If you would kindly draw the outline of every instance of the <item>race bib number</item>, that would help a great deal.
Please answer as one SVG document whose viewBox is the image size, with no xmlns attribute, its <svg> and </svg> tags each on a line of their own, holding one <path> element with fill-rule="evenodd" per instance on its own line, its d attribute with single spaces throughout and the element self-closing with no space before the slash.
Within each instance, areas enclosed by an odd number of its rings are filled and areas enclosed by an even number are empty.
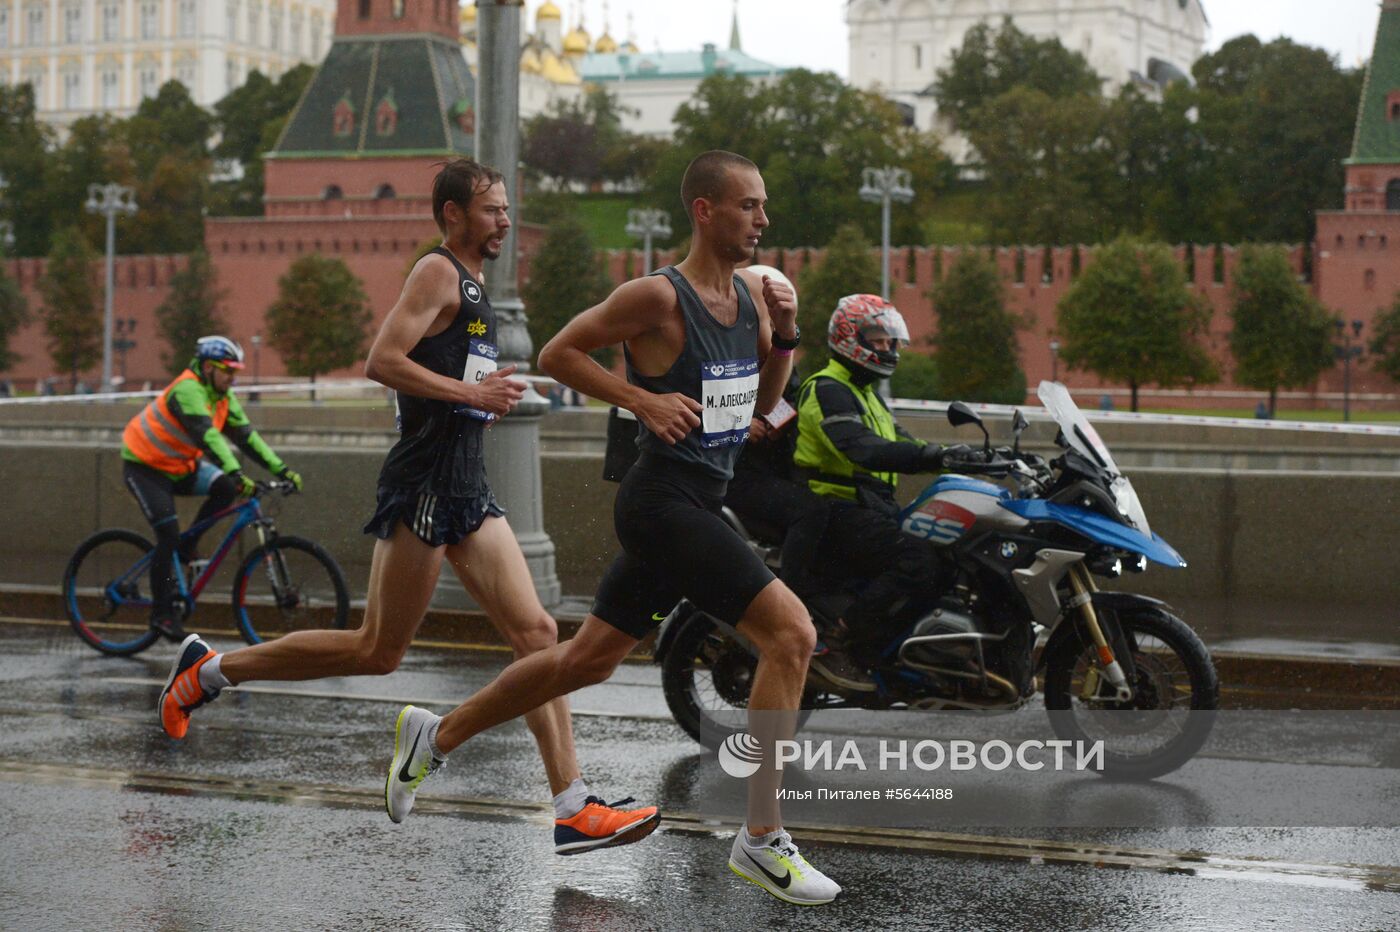
<svg viewBox="0 0 1400 932">
<path fill-rule="evenodd" d="M 759 365 L 756 359 L 706 363 L 702 365 L 702 399 L 703 405 L 701 446 L 708 448 L 744 442 L 753 413 L 759 382 Z"/>
<path fill-rule="evenodd" d="M 469 343 L 469 350 L 464 369 L 462 381 L 474 384 L 479 383 L 497 369 L 498 348 L 494 345 L 473 338 Z M 457 405 L 454 409 L 454 413 L 486 421 L 496 420 L 496 415 L 467 405 Z"/>
</svg>

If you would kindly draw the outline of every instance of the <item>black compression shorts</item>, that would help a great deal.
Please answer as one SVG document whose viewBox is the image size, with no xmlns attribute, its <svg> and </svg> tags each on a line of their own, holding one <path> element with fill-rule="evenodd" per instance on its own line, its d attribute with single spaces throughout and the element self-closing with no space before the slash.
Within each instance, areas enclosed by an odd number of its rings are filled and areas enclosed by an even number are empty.
<svg viewBox="0 0 1400 932">
<path fill-rule="evenodd" d="M 378 490 L 376 511 L 363 530 L 381 539 L 388 539 L 398 521 L 402 520 L 418 538 L 431 547 L 454 545 L 479 529 L 486 518 L 491 516 L 504 517 L 505 512 L 489 490 L 482 496 L 451 497 L 381 486 Z"/>
<path fill-rule="evenodd" d="M 771 571 L 734 530 L 719 517 L 726 483 L 687 465 L 643 454 L 621 482 L 614 505 L 615 528 L 623 550 L 606 572 L 595 597 L 591 613 L 624 633 L 640 640 L 660 623 L 682 597 L 719 619 L 736 625 L 756 596 L 775 579 Z"/>
</svg>

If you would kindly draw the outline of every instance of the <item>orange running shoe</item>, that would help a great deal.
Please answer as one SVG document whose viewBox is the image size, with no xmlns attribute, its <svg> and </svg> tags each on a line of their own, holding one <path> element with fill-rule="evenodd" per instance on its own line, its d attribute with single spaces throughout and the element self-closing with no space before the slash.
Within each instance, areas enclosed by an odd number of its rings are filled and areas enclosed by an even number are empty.
<svg viewBox="0 0 1400 932">
<path fill-rule="evenodd" d="M 208 661 L 218 655 L 196 634 L 190 634 L 182 643 L 166 684 L 160 694 L 157 707 L 164 730 L 171 738 L 181 739 L 186 735 L 191 711 L 217 698 L 221 690 L 207 690 L 199 683 L 199 670 Z"/>
<path fill-rule="evenodd" d="M 556 854 L 573 855 L 597 849 L 628 844 L 641 840 L 653 832 L 660 823 L 659 811 L 654 805 L 629 811 L 615 808 L 636 801 L 631 797 L 609 804 L 595 796 L 589 796 L 582 810 L 569 819 L 556 819 L 555 828 Z"/>
</svg>

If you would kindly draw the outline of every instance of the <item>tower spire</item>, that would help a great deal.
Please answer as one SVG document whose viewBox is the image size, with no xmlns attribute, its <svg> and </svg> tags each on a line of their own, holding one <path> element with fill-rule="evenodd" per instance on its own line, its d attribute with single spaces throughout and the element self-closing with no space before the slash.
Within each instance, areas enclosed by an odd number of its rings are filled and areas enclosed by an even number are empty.
<svg viewBox="0 0 1400 932">
<path fill-rule="evenodd" d="M 740 37 L 738 18 L 738 0 L 733 0 L 733 13 L 729 49 L 733 51 L 742 51 Z"/>
</svg>

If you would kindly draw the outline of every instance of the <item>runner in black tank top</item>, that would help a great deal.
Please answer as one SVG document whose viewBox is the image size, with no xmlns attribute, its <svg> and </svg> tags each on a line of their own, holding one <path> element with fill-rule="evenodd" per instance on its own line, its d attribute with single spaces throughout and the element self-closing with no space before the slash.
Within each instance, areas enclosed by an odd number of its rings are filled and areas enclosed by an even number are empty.
<svg viewBox="0 0 1400 932">
<path fill-rule="evenodd" d="M 477 529 L 488 515 L 505 515 L 487 485 L 483 453 L 484 430 L 495 415 L 459 404 L 396 392 L 396 425 L 402 435 L 385 459 L 378 482 L 378 508 L 364 530 L 386 540 L 398 520 L 402 520 L 430 547 L 456 543 Z M 429 251 L 449 259 L 458 272 L 460 301 L 456 315 L 444 331 L 422 338 L 407 355 L 410 360 L 440 375 L 476 383 L 496 368 L 496 320 L 487 294 L 475 277 L 443 246 Z"/>
<path fill-rule="evenodd" d="M 355 631 L 300 630 L 275 640 L 218 655 L 194 635 L 182 648 L 161 701 L 165 727 L 184 733 L 191 711 L 216 698 L 222 688 L 256 680 L 281 681 L 392 673 L 408 648 L 432 599 L 443 563 L 447 562 L 519 659 L 558 646 L 556 621 L 542 607 L 521 548 L 487 485 L 482 456 L 484 426 L 490 418 L 508 414 L 522 398 L 527 384 L 509 378 L 515 368 L 495 366 L 496 321 L 479 278 L 486 261 L 500 256 L 510 227 L 508 199 L 502 174 L 465 158 L 444 165 L 433 183 L 434 216 L 445 243 L 416 262 L 396 303 L 383 321 L 365 364 L 366 375 L 396 391 L 400 438 L 388 454 L 379 477 L 379 507 L 365 530 L 376 535 L 363 622 Z M 621 810 L 592 795 L 577 766 L 567 700 L 535 702 L 528 715 L 554 799 L 556 852 L 574 854 L 629 843 L 651 834 L 660 819 L 655 807 Z M 438 745 L 439 717 L 426 709 L 406 706 L 395 720 L 384 791 L 385 811 L 395 823 L 407 816 L 422 782 L 439 769 L 452 745 Z"/>
</svg>

